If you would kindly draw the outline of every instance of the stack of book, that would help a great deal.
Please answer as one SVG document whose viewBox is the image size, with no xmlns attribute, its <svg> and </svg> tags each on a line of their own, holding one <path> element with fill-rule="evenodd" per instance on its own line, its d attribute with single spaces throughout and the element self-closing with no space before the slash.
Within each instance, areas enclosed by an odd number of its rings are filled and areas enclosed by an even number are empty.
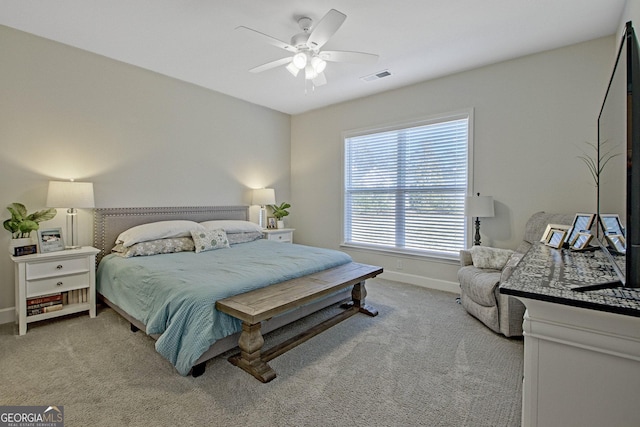
<svg viewBox="0 0 640 427">
<path fill-rule="evenodd" d="M 53 294 L 45 295 L 27 299 L 26 303 L 27 305 L 27 316 L 30 316 L 60 310 L 63 308 L 62 293 L 57 293 Z"/>
<path fill-rule="evenodd" d="M 84 288 L 75 290 L 68 291 L 63 293 L 63 304 L 73 304 L 84 303 L 88 302 L 88 288 Z"/>
</svg>

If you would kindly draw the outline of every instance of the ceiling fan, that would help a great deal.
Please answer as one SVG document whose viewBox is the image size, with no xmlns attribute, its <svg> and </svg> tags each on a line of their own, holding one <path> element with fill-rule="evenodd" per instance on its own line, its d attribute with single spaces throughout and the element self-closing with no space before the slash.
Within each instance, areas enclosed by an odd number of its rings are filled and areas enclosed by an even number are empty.
<svg viewBox="0 0 640 427">
<path fill-rule="evenodd" d="M 325 85 L 327 81 L 323 71 L 326 67 L 328 61 L 333 62 L 370 63 L 377 61 L 378 55 L 368 53 L 348 51 L 321 51 L 322 46 L 326 43 L 341 26 L 346 19 L 346 15 L 332 8 L 314 27 L 312 19 L 305 17 L 298 19 L 298 23 L 303 32 L 293 36 L 290 43 L 287 43 L 258 31 L 241 25 L 235 29 L 247 32 L 257 36 L 268 43 L 292 53 L 293 55 L 263 64 L 248 70 L 254 74 L 285 65 L 287 70 L 295 77 L 303 69 L 306 80 L 311 80 L 315 86 Z"/>
</svg>

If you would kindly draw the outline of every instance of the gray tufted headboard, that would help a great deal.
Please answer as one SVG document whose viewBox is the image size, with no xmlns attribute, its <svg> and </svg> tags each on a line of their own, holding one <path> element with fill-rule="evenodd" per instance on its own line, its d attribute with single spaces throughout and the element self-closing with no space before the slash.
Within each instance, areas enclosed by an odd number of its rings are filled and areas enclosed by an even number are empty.
<svg viewBox="0 0 640 427">
<path fill-rule="evenodd" d="M 94 246 L 101 251 L 96 256 L 96 267 L 104 255 L 108 255 L 115 244 L 116 237 L 122 232 L 134 226 L 152 222 L 172 220 L 190 220 L 198 222 L 210 220 L 220 220 L 224 219 L 243 220 L 249 220 L 249 206 L 213 206 L 211 207 L 167 207 L 145 208 L 97 208 L 94 212 Z"/>
</svg>

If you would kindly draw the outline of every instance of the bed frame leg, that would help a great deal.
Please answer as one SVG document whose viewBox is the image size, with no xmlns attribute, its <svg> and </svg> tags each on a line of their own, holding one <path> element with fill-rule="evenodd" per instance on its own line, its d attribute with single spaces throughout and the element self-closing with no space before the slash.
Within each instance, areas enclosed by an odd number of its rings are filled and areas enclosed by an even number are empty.
<svg viewBox="0 0 640 427">
<path fill-rule="evenodd" d="M 206 361 L 201 363 L 193 366 L 192 369 L 192 376 L 195 378 L 200 376 L 204 374 L 205 373 L 206 365 Z"/>
<path fill-rule="evenodd" d="M 137 327 L 132 323 L 131 322 L 130 327 L 131 332 L 135 332 L 134 333 L 139 331 L 139 328 Z"/>
</svg>

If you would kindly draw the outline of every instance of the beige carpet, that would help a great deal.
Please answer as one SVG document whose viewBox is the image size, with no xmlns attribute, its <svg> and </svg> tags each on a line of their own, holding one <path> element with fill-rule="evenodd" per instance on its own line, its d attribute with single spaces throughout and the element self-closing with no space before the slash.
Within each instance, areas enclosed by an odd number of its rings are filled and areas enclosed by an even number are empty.
<svg viewBox="0 0 640 427">
<path fill-rule="evenodd" d="M 0 325 L 0 405 L 64 405 L 66 426 L 454 426 L 520 426 L 523 355 L 522 340 L 507 339 L 490 331 L 455 303 L 455 295 L 378 279 L 368 282 L 367 302 L 377 308 L 381 314 L 374 318 L 358 314 L 270 362 L 279 376 L 267 385 L 261 383 L 220 356 L 208 362 L 205 374 L 198 378 L 180 376 L 167 361 L 155 352 L 153 340 L 141 333 L 131 333 L 128 324 L 110 309 L 101 308 L 94 320 L 84 314 L 32 324 L 24 337 L 15 335 L 17 328 L 12 324 Z M 336 310 L 329 309 L 266 337 L 268 344 L 281 341 Z"/>
</svg>

